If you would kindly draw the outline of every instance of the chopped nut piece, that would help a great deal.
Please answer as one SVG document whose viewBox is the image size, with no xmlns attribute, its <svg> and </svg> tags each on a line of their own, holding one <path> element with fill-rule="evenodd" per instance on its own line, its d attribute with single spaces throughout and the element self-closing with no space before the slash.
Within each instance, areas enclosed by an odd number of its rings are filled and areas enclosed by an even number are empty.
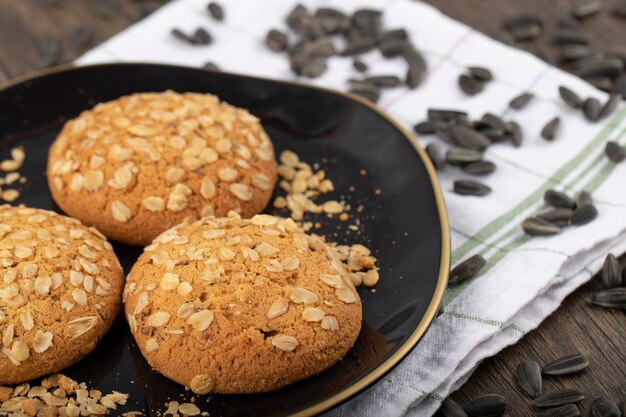
<svg viewBox="0 0 626 417">
<path fill-rule="evenodd" d="M 210 392 L 214 389 L 215 385 L 215 380 L 208 375 L 202 374 L 201 375 L 197 375 L 193 377 L 190 383 L 190 387 L 193 392 L 197 394 L 206 394 Z"/>
<path fill-rule="evenodd" d="M 79 384 L 74 380 L 62 374 L 58 374 L 57 379 L 57 380 L 59 387 L 69 394 L 73 394 L 78 390 L 79 386 Z"/>
<path fill-rule="evenodd" d="M 321 327 L 326 330 L 329 330 L 334 331 L 339 330 L 339 326 L 338 322 L 336 318 L 331 316 L 325 316 L 321 321 Z"/>
<path fill-rule="evenodd" d="M 296 288 L 291 292 L 290 299 L 295 303 L 302 304 L 312 304 L 318 301 L 318 296 L 313 292 L 304 288 Z"/>
<path fill-rule="evenodd" d="M 146 321 L 146 325 L 152 327 L 159 327 L 164 325 L 168 323 L 170 319 L 171 315 L 170 313 L 166 312 L 156 312 L 147 317 Z"/>
<path fill-rule="evenodd" d="M 288 300 L 284 298 L 280 298 L 272 303 L 270 307 L 266 316 L 269 320 L 280 316 L 284 314 L 288 311 L 289 304 Z"/>
<path fill-rule="evenodd" d="M 295 337 L 287 335 L 277 335 L 272 338 L 272 345 L 277 348 L 289 352 L 295 350 L 298 345 L 298 341 Z"/>
<path fill-rule="evenodd" d="M 190 325 L 197 331 L 204 331 L 209 327 L 213 320 L 214 315 L 212 311 L 208 310 L 201 310 L 191 315 L 187 320 Z"/>
<path fill-rule="evenodd" d="M 321 321 L 324 317 L 326 313 L 322 310 L 318 308 L 312 307 L 308 307 L 303 310 L 302 315 L 302 316 L 305 321 L 313 322 L 317 322 Z"/>
</svg>

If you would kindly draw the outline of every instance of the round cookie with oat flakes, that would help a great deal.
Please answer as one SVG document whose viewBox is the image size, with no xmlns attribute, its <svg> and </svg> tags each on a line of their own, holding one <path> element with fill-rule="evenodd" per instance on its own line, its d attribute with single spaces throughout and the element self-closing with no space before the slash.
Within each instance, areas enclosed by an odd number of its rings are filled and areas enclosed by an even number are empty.
<svg viewBox="0 0 626 417">
<path fill-rule="evenodd" d="M 190 93 L 181 94 L 168 91 L 161 93 L 138 93 L 98 105 L 67 122 L 50 149 L 48 164 L 48 182 L 53 197 L 62 210 L 89 225 L 94 225 L 108 237 L 129 244 L 146 245 L 162 232 L 188 218 L 194 219 L 210 215 L 223 216 L 232 209 L 247 218 L 262 211 L 270 200 L 276 180 L 276 163 L 272 143 L 256 117 L 242 109 L 231 106 L 208 94 Z"/>
<path fill-rule="evenodd" d="M 362 318 L 361 301 L 341 263 L 319 238 L 305 234 L 292 220 L 263 215 L 243 220 L 232 211 L 227 218 L 206 217 L 193 223 L 183 223 L 158 236 L 140 257 L 129 275 L 124 294 L 125 312 L 131 330 L 143 354 L 152 367 L 169 378 L 188 387 L 195 393 L 249 393 L 270 391 L 323 371 L 341 359 L 354 343 L 360 330 Z M 180 358 L 185 358 L 185 366 L 180 366 Z"/>
<path fill-rule="evenodd" d="M 77 220 L 40 209 L 2 205 L 0 212 L 0 385 L 18 383 L 60 370 L 78 361 L 91 352 L 112 324 L 121 306 L 121 295 L 124 282 L 123 272 L 110 244 L 96 229 L 84 226 Z"/>
</svg>

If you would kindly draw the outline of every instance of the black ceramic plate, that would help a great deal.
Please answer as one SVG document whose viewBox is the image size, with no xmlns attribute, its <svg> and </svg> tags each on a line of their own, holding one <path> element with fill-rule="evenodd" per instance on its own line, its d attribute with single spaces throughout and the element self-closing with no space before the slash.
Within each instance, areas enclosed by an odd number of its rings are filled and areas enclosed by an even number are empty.
<svg viewBox="0 0 626 417">
<path fill-rule="evenodd" d="M 17 203 L 58 211 L 46 186 L 45 171 L 48 147 L 65 121 L 98 103 L 136 92 L 165 90 L 209 92 L 234 105 L 246 108 L 261 119 L 278 152 L 289 148 L 310 164 L 318 162 L 335 184 L 336 191 L 326 196 L 330 199 L 344 197 L 352 207 L 350 222 L 341 222 L 321 215 L 309 219 L 321 223 L 321 233 L 340 243 L 362 242 L 372 248 L 380 263 L 381 280 L 374 290 L 358 289 L 363 301 L 364 325 L 355 345 L 343 360 L 325 372 L 271 393 L 248 395 L 215 395 L 197 398 L 196 403 L 212 416 L 254 416 L 309 415 L 322 412 L 364 390 L 396 365 L 417 343 L 435 316 L 446 286 L 449 264 L 448 226 L 442 198 L 432 166 L 410 135 L 374 106 L 361 99 L 333 91 L 289 83 L 181 67 L 145 64 L 114 64 L 48 71 L 13 83 L 0 90 L 0 159 L 7 159 L 10 148 L 21 144 L 26 150 L 26 163 L 20 171 L 28 180 Z M 190 396 L 182 387 L 151 370 L 135 345 L 123 318 L 119 318 L 111 331 L 91 355 L 65 372 L 69 375 L 106 392 L 114 390 L 131 394 L 127 410 L 143 411 L 152 416 L 165 409 L 164 403 L 170 399 L 182 401 Z M 127 273 L 140 252 L 138 248 L 116 244 L 115 249 Z M 347 228 L 356 221 L 361 225 L 358 233 Z M 185 366 L 185 358 L 180 358 L 180 366 Z"/>
</svg>

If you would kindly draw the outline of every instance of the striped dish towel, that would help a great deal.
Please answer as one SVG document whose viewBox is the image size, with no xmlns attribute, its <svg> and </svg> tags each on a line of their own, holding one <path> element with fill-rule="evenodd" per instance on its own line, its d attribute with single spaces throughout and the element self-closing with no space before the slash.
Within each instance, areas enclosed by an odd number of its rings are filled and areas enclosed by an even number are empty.
<svg viewBox="0 0 626 417">
<path fill-rule="evenodd" d="M 523 128 L 525 141 L 520 149 L 504 144 L 490 147 L 485 156 L 498 164 L 498 172 L 483 180 L 494 191 L 486 197 L 462 197 L 451 192 L 453 180 L 464 177 L 457 168 L 447 167 L 439 173 L 451 224 L 453 265 L 479 252 L 489 261 L 478 276 L 447 291 L 444 311 L 414 351 L 380 383 L 358 397 L 328 413 L 334 416 L 431 416 L 445 397 L 463 383 L 481 360 L 516 342 L 557 308 L 564 298 L 598 271 L 607 252 L 626 252 L 626 164 L 614 165 L 602 153 L 608 139 L 626 145 L 626 107 L 622 105 L 608 118 L 594 124 L 585 121 L 579 112 L 567 107 L 558 97 L 558 85 L 566 85 L 586 97 L 591 96 L 605 101 L 606 95 L 577 78 L 551 66 L 529 54 L 503 45 L 445 16 L 426 4 L 408 0 L 345 0 L 335 5 L 349 13 L 360 6 L 384 9 L 385 28 L 407 27 L 414 44 L 424 53 L 430 67 L 424 83 L 415 91 L 400 87 L 385 91 L 378 104 L 408 128 L 425 117 L 427 108 L 455 108 L 469 112 L 473 119 L 488 111 L 517 120 Z M 223 70 L 284 79 L 294 79 L 285 57 L 268 51 L 262 40 L 271 27 L 283 28 L 283 18 L 296 4 L 289 0 L 230 0 L 224 3 L 227 15 L 225 23 L 216 23 L 207 18 L 206 0 L 176 0 L 78 59 L 79 64 L 119 61 L 159 62 L 200 67 L 209 60 L 218 64 Z M 550 187 L 573 195 L 584 189 L 592 193 L 599 213 L 597 220 L 582 227 L 571 227 L 558 236 L 530 239 L 521 232 L 520 223 L 525 218 L 544 208 L 543 193 Z M 481 65 L 491 69 L 496 77 L 479 96 L 467 97 L 460 92 L 456 80 L 466 66 Z M 350 59 L 331 58 L 328 72 L 313 83 L 345 90 L 345 80 L 355 75 Z M 208 26 L 217 42 L 208 47 L 189 47 L 169 34 L 172 27 L 181 25 L 190 30 Z M 403 77 L 407 70 L 403 61 L 383 59 L 377 51 L 362 56 L 373 74 L 396 74 Z M 558 136 L 552 143 L 539 138 L 542 125 L 558 114 L 562 122 Z M 506 108 L 510 99 L 527 90 L 536 96 L 525 110 L 515 111 Z M 327 1 L 301 1 L 310 8 L 330 5 Z M 420 144 L 426 145 L 433 137 L 419 137 Z"/>
</svg>

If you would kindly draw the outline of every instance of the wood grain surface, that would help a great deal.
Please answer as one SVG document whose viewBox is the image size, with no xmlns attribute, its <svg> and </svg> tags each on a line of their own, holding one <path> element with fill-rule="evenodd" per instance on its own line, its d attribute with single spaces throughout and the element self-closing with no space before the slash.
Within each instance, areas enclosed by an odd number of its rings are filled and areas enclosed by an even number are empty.
<svg viewBox="0 0 626 417">
<path fill-rule="evenodd" d="M 626 396 L 626 315 L 622 311 L 591 307 L 588 302 L 591 291 L 598 285 L 592 281 L 568 297 L 560 308 L 537 329 L 526 335 L 519 343 L 484 361 L 465 384 L 451 396 L 462 405 L 478 395 L 495 393 L 505 396 L 508 401 L 508 416 L 534 416 L 539 412 L 515 384 L 513 376 L 517 364 L 524 359 L 535 359 L 541 364 L 566 354 L 580 352 L 588 355 L 591 364 L 588 370 L 580 375 L 561 378 L 545 378 L 544 392 L 564 387 L 579 387 L 588 396 L 581 406 L 582 415 L 589 415 L 588 407 L 593 398 L 601 396 L 617 401 Z M 5 81 L 28 72 L 41 61 L 40 43 L 47 35 L 59 39 L 63 46 L 60 62 L 68 62 L 81 54 L 85 49 L 96 45 L 139 19 L 143 13 L 138 7 L 152 8 L 162 2 L 118 0 L 0 0 L 0 85 Z M 546 31 L 535 44 L 555 60 L 559 51 L 549 42 L 557 21 L 568 14 L 575 2 L 559 0 L 427 0 L 445 13 L 491 36 L 499 32 L 502 19 L 527 12 L 539 14 L 546 23 Z M 590 45 L 602 51 L 614 44 L 626 44 L 626 20 L 613 17 L 608 11 L 616 1 L 605 0 L 603 12 L 581 23 L 580 30 L 591 39 Z M 82 26 L 93 27 L 93 38 L 83 49 L 71 46 L 72 35 Z"/>
</svg>

